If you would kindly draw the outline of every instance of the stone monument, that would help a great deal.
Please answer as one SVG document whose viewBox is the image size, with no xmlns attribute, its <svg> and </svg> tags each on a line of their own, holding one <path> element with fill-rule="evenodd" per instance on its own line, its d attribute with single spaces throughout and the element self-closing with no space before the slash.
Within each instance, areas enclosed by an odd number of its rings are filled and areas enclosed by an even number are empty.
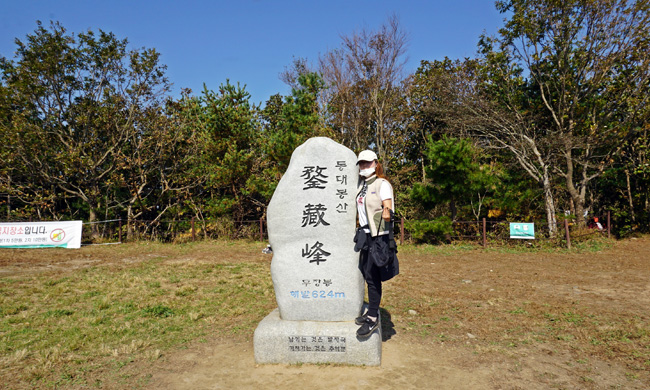
<svg viewBox="0 0 650 390">
<path fill-rule="evenodd" d="M 364 295 L 364 281 L 358 266 L 359 253 L 355 252 L 353 239 L 356 227 L 356 198 L 359 175 L 355 154 L 349 149 L 326 137 L 315 137 L 308 140 L 293 152 L 289 166 L 279 183 L 270 202 L 267 214 L 269 239 L 273 252 L 271 271 L 278 307 L 259 323 L 254 335 L 255 359 L 257 363 L 339 363 L 359 365 L 381 365 L 381 336 L 380 329 L 366 339 L 357 338 L 354 320 L 361 313 Z"/>
</svg>

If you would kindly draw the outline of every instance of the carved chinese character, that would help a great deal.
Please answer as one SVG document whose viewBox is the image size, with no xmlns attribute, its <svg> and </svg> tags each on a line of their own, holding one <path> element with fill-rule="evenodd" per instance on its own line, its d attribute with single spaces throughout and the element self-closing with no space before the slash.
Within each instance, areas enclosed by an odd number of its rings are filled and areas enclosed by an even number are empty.
<svg viewBox="0 0 650 390">
<path fill-rule="evenodd" d="M 309 263 L 314 263 L 314 262 L 318 265 L 322 262 L 324 262 L 327 260 L 323 258 L 330 256 L 330 253 L 322 249 L 323 244 L 317 241 L 310 249 L 307 243 L 302 251 L 302 257 L 306 257 L 306 258 L 310 259 Z"/>
<path fill-rule="evenodd" d="M 324 220 L 324 212 L 328 209 L 322 204 L 313 205 L 311 204 L 307 204 L 303 213 L 302 228 L 308 225 L 312 225 L 315 227 L 321 224 L 326 225 L 331 225 Z"/>
<path fill-rule="evenodd" d="M 317 189 L 324 189 L 327 182 L 326 178 L 328 177 L 323 174 L 323 171 L 328 168 L 325 167 L 313 166 L 305 166 L 301 177 L 305 178 L 305 181 L 303 189 L 304 190 L 316 188 Z"/>
</svg>

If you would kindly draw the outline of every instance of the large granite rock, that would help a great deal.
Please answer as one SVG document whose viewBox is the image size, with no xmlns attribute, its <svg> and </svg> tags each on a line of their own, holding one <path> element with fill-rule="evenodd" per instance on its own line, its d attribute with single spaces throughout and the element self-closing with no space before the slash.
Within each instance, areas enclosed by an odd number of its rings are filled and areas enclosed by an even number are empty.
<svg viewBox="0 0 650 390">
<path fill-rule="evenodd" d="M 294 150 L 288 169 L 281 179 L 269 205 L 267 214 L 269 241 L 273 250 L 271 270 L 281 320 L 298 321 L 352 321 L 360 313 L 364 296 L 364 282 L 358 267 L 358 254 L 354 250 L 354 237 L 356 225 L 356 211 L 355 200 L 358 181 L 358 171 L 355 154 L 349 149 L 328 138 L 318 137 L 309 140 Z"/>
<path fill-rule="evenodd" d="M 260 364 L 279 363 L 332 363 L 356 365 L 377 366 L 381 364 L 381 344 L 382 340 L 381 329 L 379 329 L 366 339 L 361 339 L 356 336 L 357 327 L 353 321 L 341 322 L 322 321 L 318 322 L 310 321 L 287 321 L 280 318 L 277 308 L 261 321 L 254 334 L 254 345 L 255 361 Z"/>
<path fill-rule="evenodd" d="M 281 180 L 270 202 L 267 213 L 269 238 L 273 251 L 271 270 L 278 308 L 261 321 L 254 333 L 254 350 L 256 363 L 338 363 L 360 365 L 381 365 L 381 330 L 377 331 L 364 340 L 356 336 L 357 326 L 353 321 L 361 312 L 364 295 L 364 282 L 358 267 L 359 254 L 355 252 L 353 239 L 356 225 L 356 209 L 355 200 L 358 182 L 358 171 L 355 154 L 347 148 L 327 138 L 311 138 L 294 151 L 287 171 Z"/>
</svg>

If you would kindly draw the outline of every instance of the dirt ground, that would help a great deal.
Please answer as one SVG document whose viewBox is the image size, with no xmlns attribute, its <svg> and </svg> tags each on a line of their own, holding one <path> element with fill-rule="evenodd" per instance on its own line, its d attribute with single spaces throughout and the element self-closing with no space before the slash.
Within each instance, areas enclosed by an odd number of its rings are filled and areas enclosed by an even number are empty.
<svg viewBox="0 0 650 390">
<path fill-rule="evenodd" d="M 545 342 L 528 344 L 511 350 L 490 346 L 503 330 L 493 330 L 493 325 L 479 321 L 461 332 L 470 335 L 466 341 L 439 342 L 416 335 L 397 314 L 393 314 L 394 332 L 383 344 L 381 367 L 349 367 L 325 365 L 255 365 L 252 342 L 234 343 L 223 341 L 199 345 L 178 353 L 156 366 L 150 389 L 219 389 L 256 388 L 289 389 L 306 387 L 316 389 L 366 389 L 375 386 L 388 389 L 644 389 L 650 388 L 647 372 L 633 376 L 623 359 L 616 359 L 574 346 Z M 448 256 L 407 253 L 402 255 L 402 274 L 396 280 L 386 284 L 387 296 L 408 291 L 416 295 L 426 290 L 448 297 L 464 287 L 471 286 L 480 292 L 474 298 L 505 302 L 522 298 L 561 305 L 563 300 L 573 304 L 575 300 L 595 313 L 621 310 L 622 315 L 634 314 L 648 321 L 647 308 L 650 302 L 650 237 L 613 243 L 612 247 L 596 253 L 557 253 L 508 254 L 476 251 Z M 470 317 L 460 320 L 474 322 Z M 490 341 L 481 343 L 481 337 Z"/>
<path fill-rule="evenodd" d="M 219 338 L 165 353 L 157 362 L 133 367 L 150 375 L 146 387 L 152 389 L 249 389 L 262 387 L 272 389 L 365 389 L 373 387 L 393 389 L 650 389 L 648 337 L 650 294 L 650 236 L 608 243 L 603 250 L 593 252 L 519 253 L 491 250 L 452 251 L 448 253 L 406 248 L 400 253 L 401 275 L 386 284 L 382 304 L 387 315 L 382 326 L 384 333 L 381 367 L 353 367 L 337 365 L 257 365 L 254 360 L 252 338 L 235 340 Z M 89 265 L 109 261 L 131 262 L 139 259 L 110 256 L 91 256 L 83 249 L 55 259 L 23 257 L 19 254 L 0 260 L 0 276 Z M 567 337 L 546 332 L 534 313 L 576 315 L 602 322 L 590 327 L 564 327 Z M 604 337 L 619 319 L 638 331 L 635 337 L 644 339 L 625 350 L 625 340 L 603 346 L 598 337 Z M 232 253 L 221 253 L 230 261 L 270 262 L 270 256 L 258 254 L 257 248 L 242 250 L 233 247 Z M 214 255 L 207 249 L 184 254 L 183 258 L 201 259 Z M 635 360 L 626 358 L 633 353 L 643 357 Z"/>
</svg>

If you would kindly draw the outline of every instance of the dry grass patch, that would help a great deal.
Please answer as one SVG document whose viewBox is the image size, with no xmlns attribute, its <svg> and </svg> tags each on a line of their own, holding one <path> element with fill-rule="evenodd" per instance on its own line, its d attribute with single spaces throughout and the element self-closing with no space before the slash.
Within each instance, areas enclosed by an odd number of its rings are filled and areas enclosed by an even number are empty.
<svg viewBox="0 0 650 390">
<path fill-rule="evenodd" d="M 0 277 L 0 373 L 9 388 L 135 388 L 147 384 L 154 362 L 194 343 L 223 338 L 249 342 L 259 321 L 276 306 L 269 268 L 271 257 L 260 253 L 265 243 L 238 241 L 234 242 L 206 242 L 172 245 L 145 243 L 107 247 L 86 247 L 79 250 L 20 250 L 8 252 L 10 259 L 2 261 Z M 400 248 L 401 275 L 385 284 L 382 312 L 384 336 L 399 335 L 399 340 L 471 352 L 486 363 L 507 359 L 516 371 L 522 356 L 533 354 L 553 360 L 553 365 L 567 367 L 568 374 L 541 371 L 539 381 L 567 388 L 566 375 L 571 375 L 571 388 L 596 388 L 603 366 L 624 366 L 625 374 L 608 381 L 632 385 L 650 381 L 650 320 L 646 311 L 650 303 L 647 277 L 650 273 L 650 238 L 616 242 L 599 239 L 578 241 L 572 250 L 516 244 L 485 250 L 474 244 L 435 246 L 404 246 Z"/>
<path fill-rule="evenodd" d="M 126 367 L 138 361 L 152 361 L 158 359 L 166 350 L 200 338 L 211 337 L 250 337 L 257 323 L 274 305 L 274 297 L 267 262 L 230 263 L 225 258 L 211 262 L 205 258 L 200 261 L 178 261 L 178 257 L 186 255 L 184 248 L 176 248 L 177 254 L 142 256 L 140 261 L 102 263 L 66 272 L 24 274 L 0 279 L 0 305 L 2 309 L 0 317 L 0 368 L 3 378 L 14 377 L 15 388 L 55 388 L 80 385 L 91 386 L 99 376 L 106 383 L 106 367 L 111 367 L 108 379 L 126 371 Z M 213 244 L 213 250 L 219 251 L 218 247 L 225 244 Z M 139 245 L 133 245 L 133 251 L 137 253 Z M 130 260 L 133 254 L 125 251 Z M 162 250 L 170 250 L 160 244 Z M 197 245 L 199 251 L 204 247 Z"/>
<path fill-rule="evenodd" d="M 402 275 L 387 284 L 384 305 L 398 333 L 407 334 L 412 341 L 473 349 L 475 353 L 485 355 L 487 361 L 497 355 L 506 356 L 544 351 L 572 356 L 572 362 L 585 362 L 574 366 L 572 370 L 587 367 L 595 360 L 624 363 L 630 378 L 649 380 L 650 376 L 650 320 L 646 310 L 650 300 L 647 290 L 647 276 L 650 272 L 650 240 L 616 243 L 599 238 L 591 242 L 585 240 L 572 250 L 559 249 L 535 252 L 529 247 L 516 245 L 483 251 L 478 246 L 416 247 L 402 251 Z"/>
</svg>

